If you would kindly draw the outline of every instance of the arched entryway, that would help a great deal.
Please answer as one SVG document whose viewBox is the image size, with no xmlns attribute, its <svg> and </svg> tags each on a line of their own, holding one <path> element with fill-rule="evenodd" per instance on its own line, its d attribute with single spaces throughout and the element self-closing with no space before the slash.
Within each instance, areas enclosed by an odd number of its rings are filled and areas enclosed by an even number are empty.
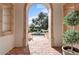
<svg viewBox="0 0 79 59">
<path fill-rule="evenodd" d="M 52 32 L 51 32 L 52 30 L 51 27 L 54 27 L 52 26 L 51 19 L 53 18 L 51 17 L 51 7 L 50 7 L 50 4 L 41 4 L 41 5 L 44 5 L 47 9 L 48 10 L 48 42 L 47 43 L 48 46 L 50 44 L 50 47 L 52 42 L 52 35 L 51 35 Z M 41 48 L 41 50 L 43 45 L 46 46 L 44 45 L 46 43 L 47 40 L 45 40 L 45 38 L 42 38 L 43 40 L 40 42 L 38 41 L 38 42 L 35 41 L 31 42 L 31 44 L 29 44 L 29 47 L 31 45 L 31 47 L 30 50 L 33 50 L 34 49 L 34 50 L 37 50 L 36 48 L 37 48 L 36 46 L 39 46 L 39 48 Z M 28 15 L 30 8 L 33 4 L 29 4 L 26 6 L 26 42 L 30 41 L 28 40 L 29 39 L 29 36 L 28 35 L 29 33 L 28 33 L 28 29 L 29 27 L 28 27 L 29 17 Z M 38 51 L 37 52 L 35 51 L 36 53 L 38 53 Z M 40 40 L 41 38 L 38 38 Z M 51 42 L 48 44 L 48 42 Z M 39 43 L 39 44 L 36 44 L 36 43 Z M 43 43 L 41 43 L 43 41 Z M 34 51 L 32 51 L 34 53 Z M 49 52 L 52 53 L 52 52 Z M 43 44 L 41 45 L 41 44 Z M 33 37 L 33 36 L 32 37 Z M 36 42 L 36 43 L 35 43 Z M 40 45 L 40 46 L 39 45 Z M 48 47 L 49 48 L 49 47 Z"/>
<path fill-rule="evenodd" d="M 52 5 L 50 4 L 43 3 L 44 7 L 45 5 L 49 12 L 48 15 L 49 16 L 48 19 L 48 24 L 49 30 L 48 28 L 49 34 L 49 39 L 51 42 L 50 46 L 51 45 L 52 48 L 53 40 L 54 40 L 53 37 L 53 17 L 50 15 L 53 15 L 52 10 Z M 25 30 L 29 28 L 28 27 L 28 14 L 29 8 L 30 8 L 32 4 L 25 4 L 25 10 L 24 8 L 25 13 L 24 26 L 25 29 L 24 28 L 24 31 L 25 35 L 23 36 L 27 36 L 25 37 L 26 39 L 25 41 L 25 38 L 23 42 L 25 47 L 27 45 L 26 42 L 28 42 L 28 35 L 27 37 L 28 33 L 28 30 Z M 26 20 L 25 21 L 25 19 L 26 19 Z"/>
<path fill-rule="evenodd" d="M 50 42 L 50 47 L 52 48 L 54 45 L 54 38 L 53 33 L 54 35 L 53 30 L 53 16 L 52 18 L 53 14 L 53 9 L 52 11 L 53 7 L 52 9 L 52 4 L 44 3 L 43 4 L 48 10 L 48 24 L 49 30 L 48 28 L 49 35 L 48 33 L 48 38 Z M 32 4 L 25 4 L 24 11 L 24 31 L 23 44 L 24 47 L 28 46 L 28 14 L 29 8 L 30 8 Z"/>
</svg>

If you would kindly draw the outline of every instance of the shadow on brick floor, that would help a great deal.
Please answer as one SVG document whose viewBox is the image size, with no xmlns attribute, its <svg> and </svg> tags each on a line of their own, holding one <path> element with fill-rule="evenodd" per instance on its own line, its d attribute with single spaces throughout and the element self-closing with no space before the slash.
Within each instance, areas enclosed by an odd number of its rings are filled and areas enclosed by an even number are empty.
<svg viewBox="0 0 79 59">
<path fill-rule="evenodd" d="M 25 47 L 16 47 L 14 48 L 5 55 L 30 55 L 29 46 Z"/>
</svg>

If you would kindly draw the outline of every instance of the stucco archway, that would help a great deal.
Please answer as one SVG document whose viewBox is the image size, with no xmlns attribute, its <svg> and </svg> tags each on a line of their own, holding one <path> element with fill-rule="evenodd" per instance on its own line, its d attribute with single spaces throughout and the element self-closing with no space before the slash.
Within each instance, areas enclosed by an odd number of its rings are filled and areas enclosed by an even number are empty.
<svg viewBox="0 0 79 59">
<path fill-rule="evenodd" d="M 48 15 L 48 21 L 49 33 L 49 39 L 51 43 L 51 47 L 52 47 L 54 43 L 52 42 L 54 42 L 53 39 L 54 41 L 53 34 L 53 17 L 50 15 L 53 15 L 53 10 L 51 9 L 53 9 L 52 5 L 47 3 L 43 3 L 44 7 L 45 5 L 49 12 Z M 24 32 L 23 45 L 24 47 L 28 45 L 27 42 L 28 44 L 28 13 L 30 6 L 31 8 L 32 3 L 28 4 L 25 4 L 24 9 Z"/>
</svg>

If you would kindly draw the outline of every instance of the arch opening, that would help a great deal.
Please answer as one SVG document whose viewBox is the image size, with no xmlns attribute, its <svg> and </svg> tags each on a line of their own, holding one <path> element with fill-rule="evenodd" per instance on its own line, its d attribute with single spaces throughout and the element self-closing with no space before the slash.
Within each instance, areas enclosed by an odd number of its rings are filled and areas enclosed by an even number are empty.
<svg viewBox="0 0 79 59">
<path fill-rule="evenodd" d="M 33 4 L 26 4 L 25 7 L 25 12 L 26 10 L 25 17 L 26 17 L 24 23 L 25 21 L 24 26 L 24 31 L 27 31 L 23 33 L 25 33 L 25 37 L 23 43 L 24 45 L 22 46 L 26 46 L 30 44 L 28 44 L 29 40 L 28 41 L 29 37 L 28 35 L 29 33 L 28 34 L 29 30 L 28 32 L 29 26 L 29 15 L 28 14 L 30 9 Z M 52 19 L 51 13 L 52 15 L 51 9 L 52 9 L 50 4 L 42 4 L 48 11 L 48 38 L 50 43 L 50 47 L 52 47 L 52 43 L 53 43 L 51 32 L 52 34 L 51 30 L 52 32 L 52 28 L 50 27 L 54 27 L 52 25 L 53 22 L 51 21 Z M 25 39 L 26 37 L 26 41 Z M 32 37 L 33 39 L 33 36 Z M 24 42 L 25 42 L 25 43 L 24 44 Z M 41 44 L 41 43 L 40 42 L 40 44 Z"/>
</svg>

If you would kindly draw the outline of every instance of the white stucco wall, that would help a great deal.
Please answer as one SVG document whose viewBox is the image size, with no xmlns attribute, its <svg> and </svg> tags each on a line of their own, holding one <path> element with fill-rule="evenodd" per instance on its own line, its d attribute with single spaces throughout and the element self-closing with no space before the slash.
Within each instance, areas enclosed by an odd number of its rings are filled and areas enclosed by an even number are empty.
<svg viewBox="0 0 79 59">
<path fill-rule="evenodd" d="M 0 37 L 0 55 L 6 54 L 8 52 L 14 47 L 14 36 L 12 35 L 6 35 L 8 36 L 4 36 Z"/>
</svg>

